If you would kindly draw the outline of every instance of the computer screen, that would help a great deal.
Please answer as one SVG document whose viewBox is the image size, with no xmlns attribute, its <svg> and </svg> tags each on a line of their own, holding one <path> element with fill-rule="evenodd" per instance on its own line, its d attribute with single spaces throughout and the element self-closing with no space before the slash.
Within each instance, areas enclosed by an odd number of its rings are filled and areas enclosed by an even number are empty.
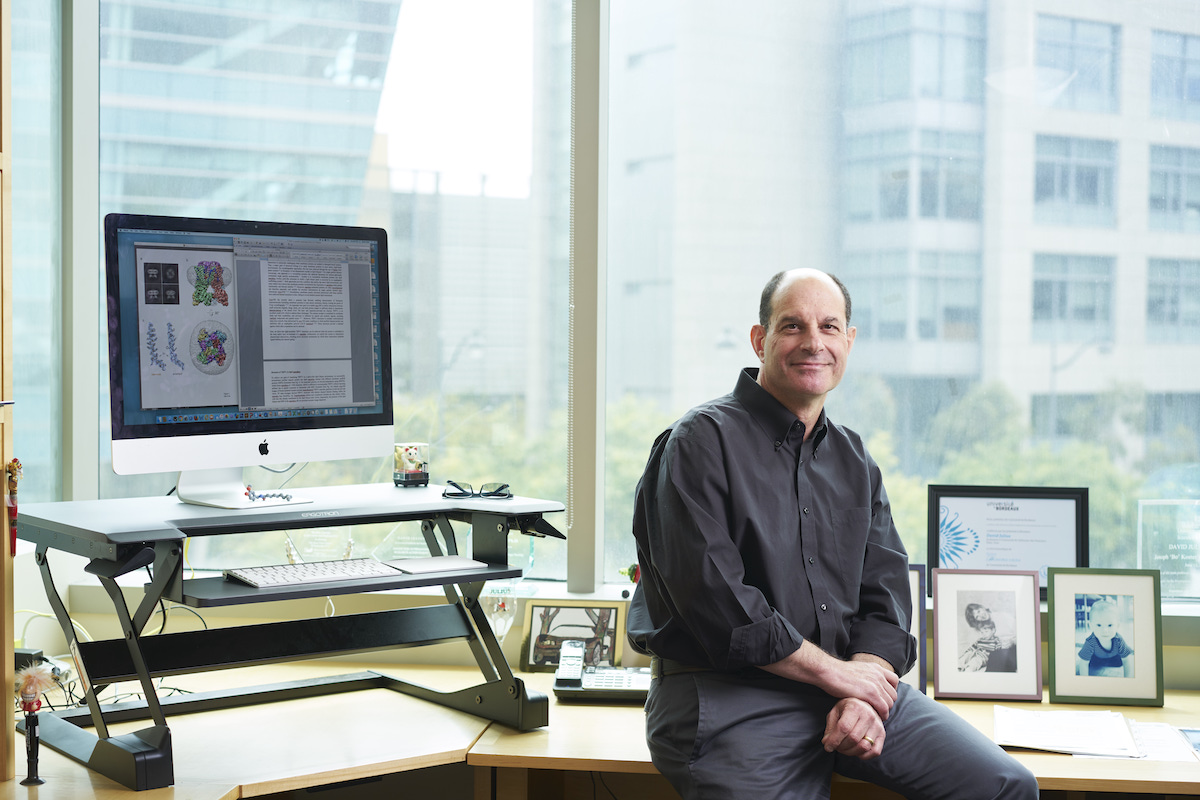
<svg viewBox="0 0 1200 800">
<path fill-rule="evenodd" d="M 382 456 L 392 452 L 393 431 L 387 241 L 382 229 L 111 213 L 105 219 L 105 236 L 113 470 L 119 474 L 180 471 L 177 493 L 183 501 L 232 508 L 284 502 L 284 497 L 261 501 L 247 496 L 241 474 L 242 467 Z"/>
</svg>

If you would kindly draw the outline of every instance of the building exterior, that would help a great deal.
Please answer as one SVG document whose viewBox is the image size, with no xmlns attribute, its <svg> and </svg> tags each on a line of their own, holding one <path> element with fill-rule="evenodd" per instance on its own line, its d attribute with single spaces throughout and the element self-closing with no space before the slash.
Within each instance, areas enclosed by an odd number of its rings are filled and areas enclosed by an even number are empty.
<svg viewBox="0 0 1200 800">
<path fill-rule="evenodd" d="M 638 393 L 672 412 L 730 389 L 734 367 L 748 363 L 746 310 L 757 306 L 754 290 L 776 269 L 809 264 L 837 271 L 851 289 L 858 332 L 852 376 L 881 378 L 894 401 L 898 446 L 911 471 L 922 471 L 918 444 L 932 418 L 976 385 L 999 384 L 1015 398 L 1035 438 L 1050 441 L 1080 432 L 1080 417 L 1096 415 L 1106 394 L 1120 393 L 1134 405 L 1126 424 L 1124 457 L 1134 462 L 1160 439 L 1183 451 L 1200 452 L 1200 373 L 1179 366 L 1200 361 L 1200 11 L 1185 1 L 1067 3 L 1054 0 L 847 1 L 813 4 L 761 4 L 732 19 L 712 3 L 614 3 L 612 22 L 611 301 L 659 322 L 671 343 L 662 354 L 646 351 L 639 336 L 610 336 L 609 397 Z M 860 413 L 854 423 L 869 428 L 877 421 Z"/>
</svg>

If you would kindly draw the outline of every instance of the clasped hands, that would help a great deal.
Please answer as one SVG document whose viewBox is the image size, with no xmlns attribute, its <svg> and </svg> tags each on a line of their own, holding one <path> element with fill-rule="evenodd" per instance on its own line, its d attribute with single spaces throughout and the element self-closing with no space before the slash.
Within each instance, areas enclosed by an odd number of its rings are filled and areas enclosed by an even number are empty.
<svg viewBox="0 0 1200 800">
<path fill-rule="evenodd" d="M 897 697 L 898 676 L 885 660 L 872 654 L 856 653 L 847 662 L 831 656 L 806 639 L 798 649 L 782 660 L 761 667 L 770 673 L 817 686 L 838 700 L 827 716 L 822 743 L 825 750 L 867 760 L 878 756 L 882 751 L 885 734 L 883 725 Z"/>
<path fill-rule="evenodd" d="M 828 714 L 822 743 L 826 751 L 869 760 L 881 755 L 885 737 L 883 721 L 887 719 L 897 695 L 898 675 L 874 657 L 867 656 L 840 663 L 843 667 L 838 669 L 830 693 L 840 698 Z"/>
</svg>

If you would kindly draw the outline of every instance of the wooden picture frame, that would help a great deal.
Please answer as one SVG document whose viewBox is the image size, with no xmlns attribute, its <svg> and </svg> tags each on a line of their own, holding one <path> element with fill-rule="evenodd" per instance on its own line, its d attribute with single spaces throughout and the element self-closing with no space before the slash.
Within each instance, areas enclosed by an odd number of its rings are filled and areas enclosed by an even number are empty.
<svg viewBox="0 0 1200 800">
<path fill-rule="evenodd" d="M 1041 701 L 1042 697 L 1041 642 L 1039 574 L 1036 570 L 1011 571 L 993 570 L 953 570 L 937 568 L 932 570 L 934 626 L 934 697 Z"/>
<path fill-rule="evenodd" d="M 928 485 L 928 564 L 930 568 L 1036 570 L 1039 574 L 1041 600 L 1045 599 L 1048 567 L 1084 568 L 1088 566 L 1088 488 L 943 485 Z"/>
<path fill-rule="evenodd" d="M 622 660 L 626 625 L 625 604 L 615 601 L 589 600 L 542 600 L 531 598 L 525 602 L 524 628 L 525 632 L 521 655 L 521 667 L 528 671 L 553 671 L 557 668 L 560 648 L 564 640 L 577 639 L 585 642 L 585 666 L 619 666 Z"/>
<path fill-rule="evenodd" d="M 927 673 L 926 638 L 927 632 L 925 606 L 925 564 L 909 564 L 910 592 L 912 599 L 912 616 L 910 620 L 909 632 L 916 639 L 918 654 L 917 662 L 906 674 L 901 677 L 901 681 L 908 684 L 922 693 L 927 693 Z"/>
<path fill-rule="evenodd" d="M 1164 706 L 1162 646 L 1161 583 L 1159 570 L 1087 569 L 1052 568 L 1049 574 L 1048 630 L 1049 695 L 1051 702 L 1156 706 Z"/>
</svg>

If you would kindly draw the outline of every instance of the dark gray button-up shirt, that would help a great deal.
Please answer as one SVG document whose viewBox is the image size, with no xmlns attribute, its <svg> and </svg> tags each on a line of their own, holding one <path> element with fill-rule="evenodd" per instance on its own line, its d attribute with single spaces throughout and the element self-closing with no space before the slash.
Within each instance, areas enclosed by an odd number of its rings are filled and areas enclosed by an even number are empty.
<svg viewBox="0 0 1200 800">
<path fill-rule="evenodd" d="M 856 433 L 829 422 L 823 412 L 808 442 L 802 422 L 756 382 L 757 369 L 746 369 L 731 394 L 692 409 L 657 439 L 637 490 L 633 526 L 642 574 L 629 611 L 628 636 L 636 650 L 693 665 L 731 671 L 777 662 L 799 648 L 805 638 L 842 659 L 861 652 L 883 657 L 903 675 L 916 660 L 916 642 L 908 632 L 911 609 L 907 556 L 894 525 L 879 469 Z"/>
</svg>

